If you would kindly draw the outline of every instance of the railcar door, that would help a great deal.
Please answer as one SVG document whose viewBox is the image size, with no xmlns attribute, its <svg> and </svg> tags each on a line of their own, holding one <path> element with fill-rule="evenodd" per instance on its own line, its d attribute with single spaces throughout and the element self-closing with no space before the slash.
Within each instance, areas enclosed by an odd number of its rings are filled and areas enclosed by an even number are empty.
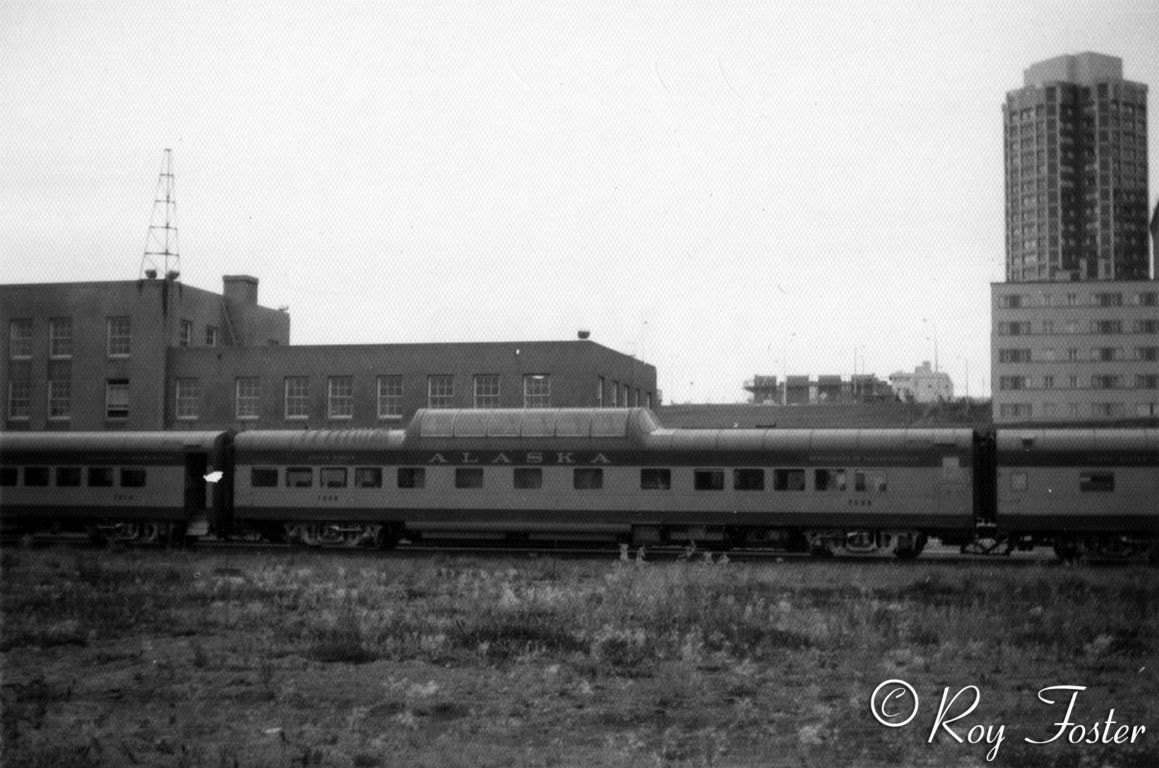
<svg viewBox="0 0 1159 768">
<path fill-rule="evenodd" d="M 201 536 L 208 532 L 207 499 L 205 476 L 208 468 L 208 455 L 203 452 L 187 452 L 185 456 L 184 505 L 184 517 L 187 523 L 186 536 Z"/>
</svg>

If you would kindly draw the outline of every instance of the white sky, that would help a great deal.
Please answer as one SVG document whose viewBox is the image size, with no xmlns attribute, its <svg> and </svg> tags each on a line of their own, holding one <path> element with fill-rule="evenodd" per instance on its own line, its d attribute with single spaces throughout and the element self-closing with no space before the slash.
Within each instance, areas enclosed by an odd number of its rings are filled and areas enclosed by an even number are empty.
<svg viewBox="0 0 1159 768">
<path fill-rule="evenodd" d="M 1003 279 L 1002 101 L 1033 61 L 1089 50 L 1122 57 L 1125 77 L 1151 85 L 1150 179 L 1159 179 L 1159 4 L 1152 0 L 1112 2 L 708 2 L 339 2 L 286 4 L 277 2 L 0 2 L 0 282 L 136 279 L 164 148 L 174 149 L 183 282 L 219 292 L 222 273 L 259 276 L 264 306 L 290 305 L 293 343 L 569 339 L 586 327 L 596 341 L 654 363 L 667 402 L 741 400 L 743 380 L 757 373 L 851 374 L 854 365 L 882 376 L 932 358 L 935 323 L 941 363 L 960 391 L 967 358 L 972 396 L 989 392 L 989 281 Z"/>
</svg>

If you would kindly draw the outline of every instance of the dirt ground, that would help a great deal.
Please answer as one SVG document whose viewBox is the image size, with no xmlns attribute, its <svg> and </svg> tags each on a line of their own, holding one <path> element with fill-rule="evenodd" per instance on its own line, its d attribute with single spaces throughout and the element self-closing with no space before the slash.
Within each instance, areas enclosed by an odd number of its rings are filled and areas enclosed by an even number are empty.
<svg viewBox="0 0 1159 768">
<path fill-rule="evenodd" d="M 252 551 L 80 550 L 54 546 L 0 552 L 1 764 L 11 766 L 802 766 L 1159 766 L 1159 570 L 1140 565 L 1065 567 L 1055 563 L 847 561 L 722 562 L 722 557 L 626 562 L 608 558 Z M 905 681 L 919 697 L 918 712 L 906 727 L 885 728 L 873 712 L 894 723 L 913 707 L 891 680 Z M 1059 730 L 1072 695 L 1074 704 L 1063 736 L 1041 745 Z M 939 705 L 964 689 L 935 729 Z M 1056 704 L 1039 701 L 1043 687 L 1086 686 L 1044 694 Z M 1136 739 L 1113 742 L 1123 724 Z"/>
</svg>

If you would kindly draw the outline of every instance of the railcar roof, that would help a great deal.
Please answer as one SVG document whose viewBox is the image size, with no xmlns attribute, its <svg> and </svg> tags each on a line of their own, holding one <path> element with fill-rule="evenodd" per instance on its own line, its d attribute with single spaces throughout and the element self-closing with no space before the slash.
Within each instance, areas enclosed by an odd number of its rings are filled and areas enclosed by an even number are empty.
<svg viewBox="0 0 1159 768">
<path fill-rule="evenodd" d="M 86 453 L 95 452 L 134 451 L 182 452 L 188 449 L 208 450 L 227 433 L 221 431 L 152 431 L 144 432 L 0 432 L 0 453 L 33 452 L 49 451 Z"/>
<path fill-rule="evenodd" d="M 1001 429 L 997 435 L 997 446 L 1000 451 L 1070 452 L 1077 451 L 1100 452 L 1121 450 L 1159 452 L 1159 429 L 1149 428 L 1116 429 L 1100 428 L 1096 429 Z"/>
<path fill-rule="evenodd" d="M 972 446 L 973 432 L 969 429 L 864 429 L 860 430 L 808 429 L 657 429 L 647 435 L 646 444 L 651 448 L 663 450 L 772 451 L 899 451 L 924 449 L 934 446 L 966 450 Z"/>
<path fill-rule="evenodd" d="M 419 410 L 407 430 L 409 437 L 418 439 L 435 438 L 508 438 L 512 439 L 535 438 L 599 439 L 616 438 L 636 438 L 656 430 L 659 426 L 651 412 L 643 408 L 555 409 Z"/>
<path fill-rule="evenodd" d="M 238 433 L 235 437 L 234 444 L 237 451 L 289 450 L 349 451 L 354 450 L 397 450 L 403 446 L 405 432 L 400 429 L 327 429 L 323 430 L 255 430 Z"/>
</svg>

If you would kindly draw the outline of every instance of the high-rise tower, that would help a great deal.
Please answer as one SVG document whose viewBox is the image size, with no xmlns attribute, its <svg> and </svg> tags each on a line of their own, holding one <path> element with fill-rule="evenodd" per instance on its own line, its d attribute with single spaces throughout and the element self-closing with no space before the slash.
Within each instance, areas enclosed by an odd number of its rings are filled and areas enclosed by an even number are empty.
<svg viewBox="0 0 1159 768">
<path fill-rule="evenodd" d="M 1034 64 L 1024 72 L 1024 87 L 1007 93 L 1004 106 L 1006 194 L 1006 280 L 1012 282 L 1055 280 L 1130 280 L 1149 279 L 1146 85 L 1122 79 L 1122 59 L 1090 52 L 1054 58 Z"/>
</svg>

